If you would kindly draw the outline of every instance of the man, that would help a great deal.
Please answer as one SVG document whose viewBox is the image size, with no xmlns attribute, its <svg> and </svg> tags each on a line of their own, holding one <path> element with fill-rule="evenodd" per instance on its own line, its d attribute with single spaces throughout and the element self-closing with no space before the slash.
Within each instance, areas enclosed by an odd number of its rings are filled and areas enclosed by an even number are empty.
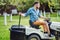
<svg viewBox="0 0 60 40">
<path fill-rule="evenodd" d="M 49 31 L 48 23 L 44 21 L 38 19 L 41 18 L 48 19 L 46 18 L 41 15 L 40 14 L 39 9 L 40 7 L 40 3 L 39 2 L 35 2 L 33 5 L 33 7 L 29 8 L 27 12 L 27 13 L 24 14 L 20 12 L 19 14 L 22 16 L 26 16 L 25 17 L 29 15 L 30 15 L 30 20 L 32 21 L 34 25 L 42 25 L 44 29 L 44 32 L 47 32 L 49 36 L 50 34 L 50 29 Z"/>
</svg>

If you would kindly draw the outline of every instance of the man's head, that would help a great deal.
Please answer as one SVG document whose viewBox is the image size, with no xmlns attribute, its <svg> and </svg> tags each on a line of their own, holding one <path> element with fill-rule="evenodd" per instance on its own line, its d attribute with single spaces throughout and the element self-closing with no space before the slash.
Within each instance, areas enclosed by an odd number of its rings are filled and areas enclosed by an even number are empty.
<svg viewBox="0 0 60 40">
<path fill-rule="evenodd" d="M 38 10 L 40 7 L 40 3 L 38 2 L 36 2 L 32 5 L 35 6 Z"/>
</svg>

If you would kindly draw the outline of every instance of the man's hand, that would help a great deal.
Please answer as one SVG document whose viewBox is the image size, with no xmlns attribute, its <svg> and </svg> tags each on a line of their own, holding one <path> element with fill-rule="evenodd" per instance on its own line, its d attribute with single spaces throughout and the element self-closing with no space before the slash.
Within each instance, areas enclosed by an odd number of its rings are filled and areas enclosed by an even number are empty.
<svg viewBox="0 0 60 40">
<path fill-rule="evenodd" d="M 50 18 L 45 18 L 45 21 L 50 21 Z"/>
<path fill-rule="evenodd" d="M 19 12 L 19 15 L 24 16 L 26 15 L 21 12 Z"/>
<path fill-rule="evenodd" d="M 42 18 L 47 21 L 51 21 L 49 20 L 51 19 L 43 16 L 39 16 Z"/>
<path fill-rule="evenodd" d="M 40 17 L 46 20 L 49 20 L 50 18 L 45 17 L 41 15 Z"/>
<path fill-rule="evenodd" d="M 23 12 L 19 12 L 19 15 L 23 14 L 21 13 Z"/>
<path fill-rule="evenodd" d="M 51 18 L 46 18 L 44 19 L 49 20 Z"/>
</svg>

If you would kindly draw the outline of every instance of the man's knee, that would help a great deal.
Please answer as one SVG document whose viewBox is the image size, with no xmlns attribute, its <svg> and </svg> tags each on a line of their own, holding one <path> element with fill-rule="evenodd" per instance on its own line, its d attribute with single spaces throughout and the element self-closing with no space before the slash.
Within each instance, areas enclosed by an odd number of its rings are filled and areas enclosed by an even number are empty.
<svg viewBox="0 0 60 40">
<path fill-rule="evenodd" d="M 49 23 L 45 22 L 42 24 L 46 25 Z"/>
</svg>

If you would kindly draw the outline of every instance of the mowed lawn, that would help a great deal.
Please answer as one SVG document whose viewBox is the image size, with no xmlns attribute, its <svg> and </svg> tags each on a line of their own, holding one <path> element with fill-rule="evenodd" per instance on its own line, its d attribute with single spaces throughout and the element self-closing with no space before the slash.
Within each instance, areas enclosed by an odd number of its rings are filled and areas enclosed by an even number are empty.
<svg viewBox="0 0 60 40">
<path fill-rule="evenodd" d="M 7 25 L 5 27 L 4 22 L 4 17 L 2 16 L 0 16 L 0 40 L 10 40 L 10 33 L 9 28 L 13 25 L 18 25 L 19 23 L 19 16 L 17 15 L 18 16 L 13 16 L 13 19 L 11 23 L 10 18 L 8 15 L 7 20 Z M 25 25 L 29 26 L 29 17 L 22 17 L 21 21 L 21 25 Z M 52 14 L 51 17 L 52 15 L 51 20 L 53 22 L 60 22 L 60 18 L 58 18 L 57 20 L 56 15 Z M 53 18 L 53 16 L 54 16 L 54 17 Z M 54 40 L 55 40 L 55 39 L 54 38 Z"/>
</svg>

